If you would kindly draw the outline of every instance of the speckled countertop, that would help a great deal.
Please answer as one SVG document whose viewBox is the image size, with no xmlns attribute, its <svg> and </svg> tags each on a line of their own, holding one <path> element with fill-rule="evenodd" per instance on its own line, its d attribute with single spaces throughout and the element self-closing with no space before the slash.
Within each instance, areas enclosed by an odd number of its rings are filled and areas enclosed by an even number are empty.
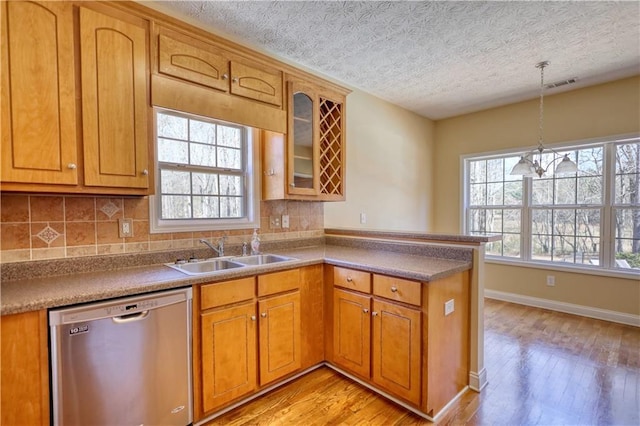
<svg viewBox="0 0 640 426">
<path fill-rule="evenodd" d="M 204 283 L 215 282 L 316 264 L 325 263 L 426 282 L 442 278 L 454 273 L 470 269 L 472 265 L 471 259 L 448 259 L 417 254 L 393 252 L 369 248 L 359 248 L 335 245 L 321 245 L 311 247 L 269 251 L 274 253 L 292 257 L 296 260 L 273 264 L 232 269 L 201 276 L 189 276 L 161 264 L 106 271 L 79 273 L 49 277 L 7 281 L 2 282 L 0 297 L 0 310 L 2 315 L 70 305 L 181 287 Z"/>
</svg>

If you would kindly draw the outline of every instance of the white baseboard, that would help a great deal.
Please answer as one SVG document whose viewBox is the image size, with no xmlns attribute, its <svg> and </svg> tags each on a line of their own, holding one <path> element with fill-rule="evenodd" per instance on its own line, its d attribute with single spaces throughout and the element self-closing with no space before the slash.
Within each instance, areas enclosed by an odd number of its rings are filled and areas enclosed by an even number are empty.
<svg viewBox="0 0 640 426">
<path fill-rule="evenodd" d="M 484 294 L 486 298 L 500 300 L 530 306 L 583 316 L 603 320 L 639 327 L 640 327 L 640 315 L 636 315 L 614 311 L 574 304 L 539 298 L 517 294 L 485 289 Z"/>
<path fill-rule="evenodd" d="M 481 391 L 488 383 L 486 369 L 482 368 L 479 372 L 469 371 L 469 388 L 477 392 L 481 392 Z"/>
</svg>

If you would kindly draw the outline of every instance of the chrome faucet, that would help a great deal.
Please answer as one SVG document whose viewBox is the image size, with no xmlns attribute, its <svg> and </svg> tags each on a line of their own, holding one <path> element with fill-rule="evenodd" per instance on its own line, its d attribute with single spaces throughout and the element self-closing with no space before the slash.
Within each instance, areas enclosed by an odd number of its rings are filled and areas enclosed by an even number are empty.
<svg viewBox="0 0 640 426">
<path fill-rule="evenodd" d="M 224 256 L 224 237 L 219 240 L 217 248 L 213 246 L 210 242 L 204 239 L 200 239 L 199 242 L 204 244 L 215 252 L 220 257 Z"/>
</svg>

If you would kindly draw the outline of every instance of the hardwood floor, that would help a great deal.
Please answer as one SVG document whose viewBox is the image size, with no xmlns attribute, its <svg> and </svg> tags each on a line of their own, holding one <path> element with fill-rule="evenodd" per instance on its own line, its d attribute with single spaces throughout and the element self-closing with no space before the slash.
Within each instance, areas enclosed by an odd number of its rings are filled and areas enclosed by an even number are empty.
<svg viewBox="0 0 640 426">
<path fill-rule="evenodd" d="M 485 303 L 485 364 L 490 384 L 480 394 L 470 391 L 438 422 L 443 425 L 640 425 L 640 328 L 487 299 Z M 267 394 L 212 421 L 207 425 L 424 425 L 430 423 L 327 368 L 323 367 L 281 388 Z"/>
</svg>

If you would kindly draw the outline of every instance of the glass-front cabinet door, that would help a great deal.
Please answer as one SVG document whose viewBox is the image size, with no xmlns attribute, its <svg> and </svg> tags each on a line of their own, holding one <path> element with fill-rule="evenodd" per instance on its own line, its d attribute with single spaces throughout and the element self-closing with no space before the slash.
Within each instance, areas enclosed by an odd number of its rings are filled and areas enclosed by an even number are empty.
<svg viewBox="0 0 640 426">
<path fill-rule="evenodd" d="M 309 195 L 317 195 L 319 190 L 319 157 L 318 134 L 318 97 L 315 90 L 310 86 L 291 80 L 288 85 L 289 99 L 288 148 L 288 186 L 287 190 L 288 194 Z"/>
</svg>

